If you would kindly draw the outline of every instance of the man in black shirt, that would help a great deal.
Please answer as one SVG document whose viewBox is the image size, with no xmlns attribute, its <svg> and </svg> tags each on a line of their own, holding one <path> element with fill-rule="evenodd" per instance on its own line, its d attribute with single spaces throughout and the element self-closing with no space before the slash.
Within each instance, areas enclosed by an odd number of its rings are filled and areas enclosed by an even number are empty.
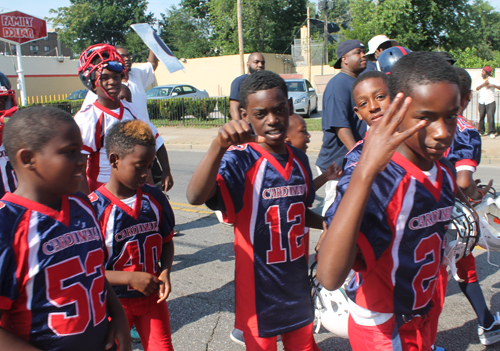
<svg viewBox="0 0 500 351">
<path fill-rule="evenodd" d="M 257 71 L 265 70 L 265 59 L 262 53 L 254 52 L 248 58 L 247 65 L 248 73 L 240 76 L 234 79 L 231 85 L 230 100 L 230 108 L 231 118 L 237 120 L 241 119 L 240 112 L 239 93 L 240 87 L 242 83 L 248 76 Z"/>
</svg>

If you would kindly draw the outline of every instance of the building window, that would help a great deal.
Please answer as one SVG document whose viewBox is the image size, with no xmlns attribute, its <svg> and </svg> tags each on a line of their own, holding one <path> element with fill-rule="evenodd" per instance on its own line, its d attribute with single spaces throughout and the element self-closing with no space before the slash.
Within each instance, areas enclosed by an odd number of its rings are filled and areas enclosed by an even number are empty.
<svg viewBox="0 0 500 351">
<path fill-rule="evenodd" d="M 30 48 L 31 51 L 38 51 L 39 49 L 38 45 L 31 45 Z"/>
<path fill-rule="evenodd" d="M 50 50 L 50 46 L 45 46 L 44 48 L 45 52 L 51 51 Z"/>
</svg>

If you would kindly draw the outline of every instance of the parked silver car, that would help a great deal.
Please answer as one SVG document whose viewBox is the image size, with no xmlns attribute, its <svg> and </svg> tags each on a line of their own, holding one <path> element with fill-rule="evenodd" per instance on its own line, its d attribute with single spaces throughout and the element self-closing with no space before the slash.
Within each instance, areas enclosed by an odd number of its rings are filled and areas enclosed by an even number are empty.
<svg viewBox="0 0 500 351">
<path fill-rule="evenodd" d="M 180 84 L 178 85 L 164 85 L 152 88 L 146 94 L 148 99 L 160 99 L 183 98 L 208 98 L 209 96 L 205 90 L 199 89 L 189 85 L 184 85 Z"/>
<path fill-rule="evenodd" d="M 318 98 L 317 94 L 315 90 L 307 79 L 286 79 L 285 81 L 287 85 L 288 91 L 288 97 L 293 99 L 294 112 L 306 118 L 310 116 L 312 112 L 317 111 L 318 102 Z"/>
</svg>

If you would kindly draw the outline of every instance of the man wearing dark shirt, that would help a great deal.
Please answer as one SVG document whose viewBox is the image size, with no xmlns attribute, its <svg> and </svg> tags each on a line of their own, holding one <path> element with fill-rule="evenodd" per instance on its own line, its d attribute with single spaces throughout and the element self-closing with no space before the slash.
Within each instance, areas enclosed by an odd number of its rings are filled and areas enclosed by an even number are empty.
<svg viewBox="0 0 500 351">
<path fill-rule="evenodd" d="M 366 124 L 357 117 L 354 112 L 354 102 L 351 95 L 351 88 L 354 81 L 365 68 L 366 64 L 364 45 L 358 40 L 347 40 L 339 44 L 337 51 L 338 59 L 333 67 L 342 70 L 327 83 L 323 97 L 323 113 L 322 117 L 323 143 L 316 164 L 320 174 L 334 162 L 338 165 L 342 165 L 343 159 L 346 154 L 356 143 L 364 137 L 366 130 Z M 328 181 L 325 190 L 326 194 L 324 204 L 323 215 L 335 199 L 337 181 Z"/>
<path fill-rule="evenodd" d="M 262 53 L 254 52 L 248 58 L 247 65 L 248 73 L 240 76 L 234 79 L 231 85 L 230 98 L 230 108 L 231 118 L 237 120 L 241 119 L 240 112 L 239 93 L 240 87 L 243 81 L 251 74 L 257 71 L 265 70 L 265 59 Z"/>
</svg>

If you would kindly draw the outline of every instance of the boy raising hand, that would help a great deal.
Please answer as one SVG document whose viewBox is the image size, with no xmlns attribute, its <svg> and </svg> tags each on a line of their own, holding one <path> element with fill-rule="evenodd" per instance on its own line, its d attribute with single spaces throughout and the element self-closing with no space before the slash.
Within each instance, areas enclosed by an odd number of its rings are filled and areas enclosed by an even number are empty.
<svg viewBox="0 0 500 351">
<path fill-rule="evenodd" d="M 247 350 L 276 350 L 276 336 L 281 334 L 285 350 L 319 350 L 313 338 L 313 311 L 308 280 L 308 266 L 304 233 L 304 226 L 322 228 L 322 218 L 306 208 L 313 204 L 315 190 L 306 153 L 285 144 L 291 107 L 287 97 L 286 83 L 277 74 L 267 71 L 261 71 L 253 74 L 244 81 L 240 90 L 240 98 L 242 121 L 232 121 L 223 126 L 194 173 L 187 190 L 187 198 L 191 204 L 207 203 L 211 208 L 222 211 L 229 222 L 234 224 L 236 270 L 235 275 L 236 297 L 236 318 L 235 327 L 243 331 Z M 250 123 L 258 136 L 251 136 Z"/>
<path fill-rule="evenodd" d="M 350 308 L 349 327 L 349 339 L 353 350 L 403 350 L 407 351 L 430 350 L 432 342 L 430 334 L 429 311 L 433 308 L 431 301 L 443 255 L 443 242 L 455 199 L 456 186 L 454 168 L 443 156 L 454 139 L 460 100 L 458 76 L 450 65 L 432 53 L 415 52 L 401 58 L 393 67 L 389 79 L 389 92 L 393 102 L 378 122 L 373 124 L 366 139 L 347 154 L 343 177 L 338 184 L 339 196 L 327 212 L 328 229 L 319 249 L 317 275 L 321 284 L 328 290 L 335 290 L 342 284 L 351 268 L 357 273 L 346 289 Z"/>
</svg>

